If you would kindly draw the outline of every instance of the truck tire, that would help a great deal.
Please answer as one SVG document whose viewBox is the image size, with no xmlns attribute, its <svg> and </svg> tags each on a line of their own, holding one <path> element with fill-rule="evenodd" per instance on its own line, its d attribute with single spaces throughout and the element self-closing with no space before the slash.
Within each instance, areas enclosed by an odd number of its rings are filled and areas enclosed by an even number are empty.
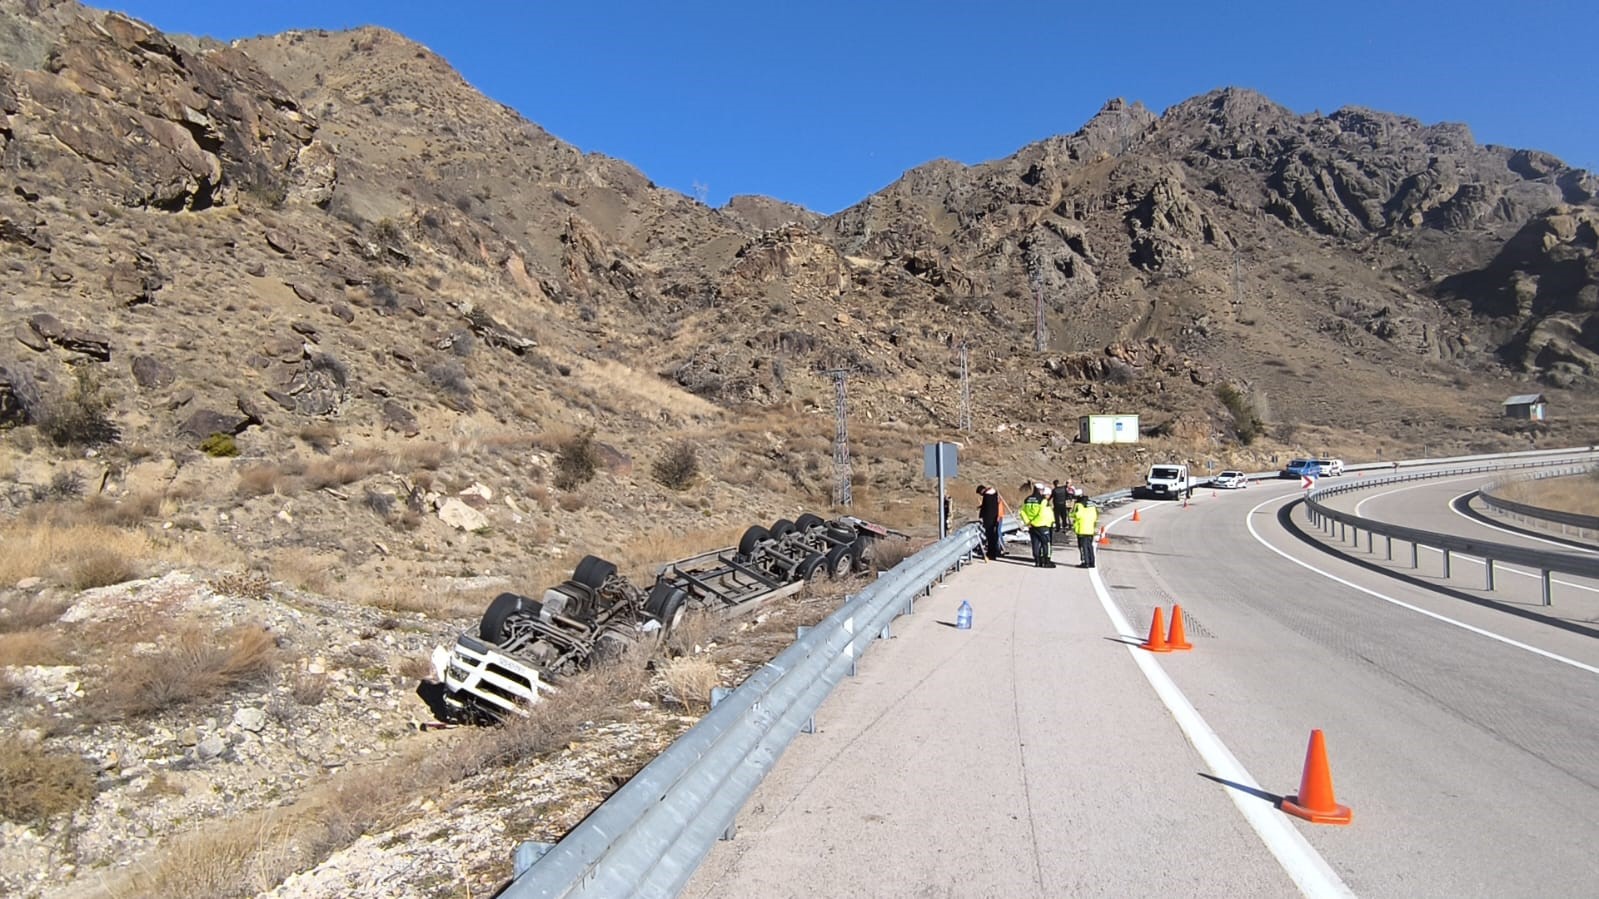
<svg viewBox="0 0 1599 899">
<path fill-rule="evenodd" d="M 850 545 L 838 545 L 829 550 L 824 557 L 824 564 L 829 577 L 835 579 L 850 572 L 849 554 L 852 544 Z"/>
<path fill-rule="evenodd" d="M 616 571 L 616 565 L 593 555 L 585 555 L 574 570 L 571 580 L 584 585 L 592 590 L 598 590 Z"/>
<path fill-rule="evenodd" d="M 517 594 L 506 592 L 498 595 L 491 601 L 480 622 L 479 635 L 480 639 L 496 645 L 501 643 L 505 635 L 505 625 L 512 615 L 524 612 L 536 616 L 542 607 L 539 602 Z"/>
<path fill-rule="evenodd" d="M 677 588 L 664 596 L 654 614 L 662 625 L 660 635 L 663 638 L 667 637 L 680 625 L 688 610 L 688 596 L 683 590 Z"/>
<path fill-rule="evenodd" d="M 748 558 L 754 550 L 760 541 L 767 539 L 770 535 L 766 528 L 759 525 L 749 527 L 738 543 L 737 551 L 740 556 Z"/>
<path fill-rule="evenodd" d="M 795 569 L 794 580 L 799 581 L 811 581 L 818 570 L 826 570 L 826 556 L 822 553 L 812 553 L 803 560 Z"/>
<path fill-rule="evenodd" d="M 795 523 L 788 519 L 778 519 L 773 524 L 769 530 L 770 536 L 774 538 L 780 538 L 785 535 L 794 532 L 797 528 Z"/>
<path fill-rule="evenodd" d="M 806 531 L 815 526 L 824 524 L 825 520 L 818 516 L 811 513 L 803 513 L 794 520 L 795 527 L 801 531 Z"/>
</svg>

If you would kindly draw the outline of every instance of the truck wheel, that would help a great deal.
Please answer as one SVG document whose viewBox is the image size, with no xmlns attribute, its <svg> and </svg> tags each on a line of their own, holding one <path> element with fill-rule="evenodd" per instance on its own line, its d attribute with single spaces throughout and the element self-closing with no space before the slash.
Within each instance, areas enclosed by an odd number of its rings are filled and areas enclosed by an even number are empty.
<svg viewBox="0 0 1599 899">
<path fill-rule="evenodd" d="M 847 547 L 847 556 L 849 560 L 848 572 L 858 573 L 866 570 L 865 554 L 868 547 L 868 538 L 862 537 L 858 538 Z"/>
<path fill-rule="evenodd" d="M 806 531 L 815 526 L 824 524 L 825 520 L 818 516 L 811 513 L 803 513 L 795 519 L 794 523 L 796 528 L 802 531 Z"/>
<path fill-rule="evenodd" d="M 852 544 L 850 545 L 838 545 L 829 550 L 824 557 L 824 564 L 829 577 L 836 578 L 848 573 L 850 569 L 849 554 Z"/>
<path fill-rule="evenodd" d="M 759 525 L 749 527 L 740 540 L 737 549 L 739 555 L 748 558 L 754 550 L 760 541 L 767 539 L 770 535 L 766 528 Z"/>
<path fill-rule="evenodd" d="M 813 553 L 805 558 L 796 568 L 794 580 L 801 581 L 810 581 L 819 569 L 825 569 L 826 557 L 823 553 Z"/>
<path fill-rule="evenodd" d="M 664 639 L 672 633 L 682 622 L 686 615 L 688 609 L 687 594 L 679 589 L 666 595 L 654 613 L 662 625 L 660 637 Z"/>
<path fill-rule="evenodd" d="M 480 639 L 496 645 L 501 643 L 505 635 L 505 624 L 512 615 L 525 611 L 536 616 L 541 608 L 541 603 L 517 594 L 506 592 L 498 595 L 492 600 L 480 622 L 479 635 Z"/>
<path fill-rule="evenodd" d="M 575 568 L 572 580 L 594 590 L 598 590 L 616 571 L 616 565 L 592 555 L 586 555 Z"/>
<path fill-rule="evenodd" d="M 795 523 L 787 519 L 778 519 L 773 524 L 769 531 L 770 536 L 774 538 L 780 538 L 785 535 L 794 532 L 797 528 Z"/>
</svg>

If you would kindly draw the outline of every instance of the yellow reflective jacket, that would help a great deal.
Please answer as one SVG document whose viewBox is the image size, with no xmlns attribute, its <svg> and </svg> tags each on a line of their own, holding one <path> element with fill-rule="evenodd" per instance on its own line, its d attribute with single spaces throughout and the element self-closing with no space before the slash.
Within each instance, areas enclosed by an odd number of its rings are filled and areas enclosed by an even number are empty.
<svg viewBox="0 0 1599 899">
<path fill-rule="evenodd" d="M 1022 504 L 1018 512 L 1018 516 L 1025 526 L 1029 527 L 1046 528 L 1052 527 L 1055 522 L 1053 511 L 1049 503 L 1042 498 L 1031 494 Z"/>
<path fill-rule="evenodd" d="M 1074 506 L 1071 513 L 1071 519 L 1074 533 L 1081 535 L 1091 535 L 1096 534 L 1099 511 L 1095 506 L 1079 503 Z"/>
</svg>

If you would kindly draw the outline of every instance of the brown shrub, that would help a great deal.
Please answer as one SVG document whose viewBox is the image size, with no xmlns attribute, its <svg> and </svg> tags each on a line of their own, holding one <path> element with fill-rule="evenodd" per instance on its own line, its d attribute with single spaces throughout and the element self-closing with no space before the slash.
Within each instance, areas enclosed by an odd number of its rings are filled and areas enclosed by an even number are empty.
<svg viewBox="0 0 1599 899">
<path fill-rule="evenodd" d="M 872 541 L 870 553 L 870 562 L 879 571 L 886 571 L 896 566 L 923 547 L 919 544 L 907 539 L 895 538 L 880 538 Z"/>
<path fill-rule="evenodd" d="M 688 710 L 702 710 L 708 708 L 711 689 L 719 684 L 719 673 L 714 662 L 707 656 L 685 656 L 668 660 L 658 666 L 658 671 L 670 692 L 670 698 Z"/>
<path fill-rule="evenodd" d="M 0 583 L 13 583 L 28 576 L 59 577 L 64 582 L 76 582 L 80 579 L 72 572 L 83 562 L 90 569 L 105 564 L 110 557 L 119 557 L 129 566 L 132 559 L 145 559 L 159 556 L 157 548 L 142 534 L 102 526 L 82 524 L 68 519 L 59 524 L 32 518 L 21 518 L 10 526 L 0 527 L 0 543 L 6 547 L 0 554 Z M 85 571 L 86 580 L 108 582 Z M 94 552 L 100 556 L 91 562 L 85 557 Z"/>
<path fill-rule="evenodd" d="M 731 626 L 728 619 L 705 610 L 696 609 L 686 613 L 682 621 L 668 633 L 665 642 L 666 651 L 672 655 L 693 655 L 725 640 Z"/>
<path fill-rule="evenodd" d="M 114 661 L 101 687 L 91 692 L 85 706 L 92 717 L 117 720 L 157 713 L 167 709 L 209 700 L 237 687 L 265 682 L 274 670 L 279 656 L 273 636 L 262 627 L 247 626 L 219 632 L 191 624 L 174 634 L 162 635 L 154 652 L 127 653 Z"/>
<path fill-rule="evenodd" d="M 306 425 L 299 430 L 299 438 L 316 452 L 326 454 L 338 445 L 339 435 L 337 427 L 331 423 L 315 422 Z"/>
<path fill-rule="evenodd" d="M 343 486 L 360 480 L 374 473 L 388 469 L 392 463 L 391 457 L 379 450 L 367 448 L 327 459 L 313 461 L 306 468 L 304 477 L 308 486 L 313 489 Z"/>
<path fill-rule="evenodd" d="M 70 601 L 63 599 L 51 599 L 35 596 L 21 596 L 0 601 L 0 633 L 28 631 L 53 623 L 63 614 L 70 605 Z"/>
<path fill-rule="evenodd" d="M 93 773 L 80 757 L 53 754 L 36 745 L 26 744 L 12 737 L 0 743 L 0 816 L 17 823 L 38 823 L 82 808 L 96 793 Z"/>
<path fill-rule="evenodd" d="M 97 495 L 87 498 L 83 505 L 86 520 L 116 527 L 128 527 L 143 524 L 161 516 L 164 510 L 165 500 L 160 491 L 146 491 L 125 496 L 115 500 L 103 495 Z"/>
<path fill-rule="evenodd" d="M 35 629 L 0 633 L 0 668 L 28 665 L 52 665 L 61 663 L 65 657 L 64 640 L 60 634 L 49 631 Z"/>
<path fill-rule="evenodd" d="M 583 496 L 573 493 L 565 493 L 560 496 L 558 504 L 561 509 L 568 512 L 574 512 L 581 511 L 586 505 L 586 500 Z"/>
<path fill-rule="evenodd" d="M 136 561 L 116 546 L 92 546 L 85 549 L 67 564 L 66 584 L 76 590 L 83 590 L 121 583 L 140 577 L 140 570 Z"/>
<path fill-rule="evenodd" d="M 269 494 L 292 495 L 299 491 L 299 483 L 282 466 L 272 463 L 264 463 L 241 467 L 238 473 L 238 479 L 235 491 L 241 497 L 247 498 Z"/>
</svg>

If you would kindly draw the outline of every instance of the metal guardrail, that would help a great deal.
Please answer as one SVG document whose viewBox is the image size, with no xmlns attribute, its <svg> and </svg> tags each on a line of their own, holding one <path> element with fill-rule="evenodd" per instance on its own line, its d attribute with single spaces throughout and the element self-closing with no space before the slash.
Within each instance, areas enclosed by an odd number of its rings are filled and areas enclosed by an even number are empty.
<svg viewBox="0 0 1599 899">
<path fill-rule="evenodd" d="M 892 619 L 911 610 L 916 597 L 930 592 L 932 585 L 979 553 L 981 530 L 969 524 L 882 575 L 715 704 L 712 710 L 540 857 L 523 868 L 501 895 L 510 899 L 557 897 L 671 897 L 681 890 L 718 838 L 730 836 L 738 811 L 797 733 L 808 729 L 815 711 L 843 676 L 853 674 L 857 660 L 874 639 L 889 636 Z"/>
<path fill-rule="evenodd" d="M 1599 516 L 1585 515 L 1540 507 L 1507 499 L 1494 495 L 1494 491 L 1506 484 L 1557 477 L 1589 474 L 1599 469 L 1592 464 L 1576 468 L 1551 472 L 1541 472 L 1529 478 L 1519 478 L 1509 482 L 1495 482 L 1479 490 L 1479 495 L 1488 509 L 1546 526 L 1560 525 L 1562 534 L 1570 533 L 1567 529 L 1573 527 L 1577 529 L 1579 539 L 1585 538 L 1587 531 L 1599 532 Z"/>
<path fill-rule="evenodd" d="M 842 678 L 853 673 L 857 661 L 873 640 L 890 635 L 892 619 L 911 611 L 916 597 L 929 593 L 933 584 L 980 552 L 981 529 L 970 524 L 905 560 L 868 586 L 716 703 L 709 713 L 662 752 L 555 845 L 540 851 L 526 843 L 517 852 L 517 876 L 500 895 L 509 899 L 567 897 L 671 897 L 680 892 L 717 839 L 731 836 L 738 812 L 796 734 L 811 729 L 813 714 Z M 1314 500 L 1345 490 L 1386 481 L 1439 475 L 1420 474 L 1388 479 L 1370 479 L 1312 494 L 1307 503 L 1315 517 L 1460 553 L 1492 546 L 1491 557 L 1514 562 L 1553 556 L 1377 523 L 1327 509 Z M 1599 559 L 1573 559 L 1571 567 L 1556 565 L 1552 570 L 1599 574 Z M 1093 497 L 1106 507 L 1131 499 L 1131 489 L 1121 489 Z M 1008 517 L 1001 528 L 1008 533 L 1020 525 Z M 1389 468 L 1375 463 L 1346 470 Z M 1407 466 L 1448 460 L 1411 460 Z"/>
<path fill-rule="evenodd" d="M 1541 596 L 1544 607 L 1552 604 L 1551 585 L 1552 573 L 1559 572 L 1599 579 L 1599 557 L 1534 549 L 1392 525 L 1329 508 L 1321 500 L 1347 492 L 1385 484 L 1502 470 L 1568 464 L 1570 459 L 1494 464 L 1418 472 L 1362 480 L 1312 491 L 1305 500 L 1312 523 L 1329 533 L 1337 525 L 1340 540 L 1351 539 L 1358 545 L 1360 532 L 1366 532 L 1368 552 L 1372 552 L 1374 536 L 1387 540 L 1387 559 L 1392 560 L 1392 540 L 1397 539 L 1411 544 L 1411 568 L 1417 567 L 1417 546 L 1428 546 L 1443 551 L 1443 577 L 1450 577 L 1451 553 L 1484 559 L 1487 590 L 1495 588 L 1495 562 L 1523 565 L 1541 571 Z"/>
</svg>

